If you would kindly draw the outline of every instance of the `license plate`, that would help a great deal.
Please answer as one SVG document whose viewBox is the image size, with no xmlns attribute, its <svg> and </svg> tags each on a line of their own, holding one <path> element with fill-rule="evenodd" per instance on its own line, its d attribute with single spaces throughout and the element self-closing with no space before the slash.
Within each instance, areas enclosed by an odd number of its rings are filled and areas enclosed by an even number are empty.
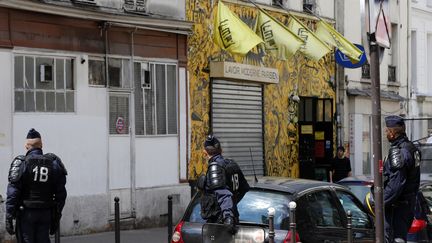
<svg viewBox="0 0 432 243">
<path fill-rule="evenodd" d="M 245 226 L 237 225 L 237 231 L 234 235 L 230 232 L 229 228 L 222 224 L 207 223 L 203 225 L 202 231 L 203 243 L 264 243 L 265 237 L 265 230 L 260 227 L 249 226 Z"/>
</svg>

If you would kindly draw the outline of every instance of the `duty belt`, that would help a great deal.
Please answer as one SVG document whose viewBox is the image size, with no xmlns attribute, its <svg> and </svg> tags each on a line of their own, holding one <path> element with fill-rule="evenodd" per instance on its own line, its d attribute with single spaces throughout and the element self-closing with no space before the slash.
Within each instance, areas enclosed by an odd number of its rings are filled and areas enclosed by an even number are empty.
<svg viewBox="0 0 432 243">
<path fill-rule="evenodd" d="M 55 206 L 55 202 L 37 201 L 24 200 L 23 203 L 23 205 L 27 208 L 45 209 L 47 209 L 51 208 Z"/>
</svg>

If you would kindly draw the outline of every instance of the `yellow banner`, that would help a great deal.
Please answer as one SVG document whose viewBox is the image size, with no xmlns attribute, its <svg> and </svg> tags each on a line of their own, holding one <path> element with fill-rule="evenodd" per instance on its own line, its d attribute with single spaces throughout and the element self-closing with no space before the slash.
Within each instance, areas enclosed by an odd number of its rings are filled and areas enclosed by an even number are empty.
<svg viewBox="0 0 432 243">
<path fill-rule="evenodd" d="M 357 63 L 359 61 L 362 54 L 362 51 L 349 41 L 342 35 L 338 32 L 331 26 L 324 21 L 320 20 L 317 25 L 317 29 L 315 33 L 320 39 L 324 41 L 328 44 L 333 46 L 337 48 L 344 54 Z"/>
<path fill-rule="evenodd" d="M 300 50 L 304 55 L 313 60 L 318 60 L 331 51 L 330 47 L 322 41 L 299 20 L 291 14 L 290 19 L 288 23 L 288 28 L 297 35 L 305 41 L 304 45 L 301 46 Z"/>
<path fill-rule="evenodd" d="M 231 12 L 229 8 L 219 1 L 217 14 L 215 15 L 214 22 L 214 34 L 213 36 L 214 42 L 218 44 L 222 49 L 226 50 L 231 53 L 243 55 L 247 54 L 252 48 L 264 41 L 254 33 L 238 16 Z"/>
<path fill-rule="evenodd" d="M 266 52 L 282 60 L 286 60 L 295 54 L 298 49 L 303 45 L 304 41 L 293 33 L 285 26 L 262 10 L 260 10 L 259 13 L 256 28 L 256 33 L 264 40 L 264 44 Z"/>
</svg>

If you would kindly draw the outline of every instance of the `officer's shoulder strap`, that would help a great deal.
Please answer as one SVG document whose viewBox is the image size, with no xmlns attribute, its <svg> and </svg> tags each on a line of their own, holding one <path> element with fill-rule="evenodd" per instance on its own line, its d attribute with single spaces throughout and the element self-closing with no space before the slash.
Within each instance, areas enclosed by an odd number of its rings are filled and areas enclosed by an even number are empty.
<svg viewBox="0 0 432 243">
<path fill-rule="evenodd" d="M 58 161 L 57 162 L 60 168 L 65 175 L 69 174 L 68 173 L 64 165 L 61 160 L 56 154 L 52 153 L 47 153 L 43 155 L 48 158 L 50 160 L 54 162 L 54 161 Z"/>
<path fill-rule="evenodd" d="M 22 155 L 19 155 L 14 158 L 11 164 L 8 177 L 9 182 L 13 182 L 11 183 L 17 182 L 20 180 L 24 170 L 26 156 Z"/>
</svg>

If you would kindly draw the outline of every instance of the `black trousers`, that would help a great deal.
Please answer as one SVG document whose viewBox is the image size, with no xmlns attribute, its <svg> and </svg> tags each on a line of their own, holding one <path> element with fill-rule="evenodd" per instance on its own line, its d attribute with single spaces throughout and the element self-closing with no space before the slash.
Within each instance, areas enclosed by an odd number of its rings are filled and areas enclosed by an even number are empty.
<svg viewBox="0 0 432 243">
<path fill-rule="evenodd" d="M 21 232 L 23 243 L 50 243 L 49 232 L 50 228 L 51 216 L 51 209 L 38 209 L 26 208 L 20 213 L 19 220 L 19 224 Z"/>
<path fill-rule="evenodd" d="M 406 200 L 398 202 L 392 205 L 385 208 L 384 226 L 385 230 L 385 237 L 387 243 L 393 243 L 395 239 L 399 238 L 405 240 L 406 242 L 408 231 L 412 223 L 414 217 L 415 207 L 415 203 L 416 197 L 412 197 Z"/>
</svg>

